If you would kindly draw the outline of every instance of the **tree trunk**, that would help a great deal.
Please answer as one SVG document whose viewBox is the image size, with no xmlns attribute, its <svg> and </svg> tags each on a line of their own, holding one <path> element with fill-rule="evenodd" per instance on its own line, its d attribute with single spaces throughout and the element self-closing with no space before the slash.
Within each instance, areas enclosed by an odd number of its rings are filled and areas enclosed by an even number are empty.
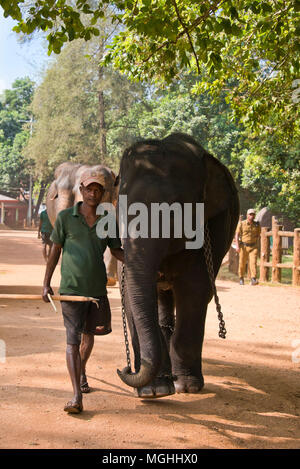
<svg viewBox="0 0 300 469">
<path fill-rule="evenodd" d="M 35 207 L 33 215 L 33 217 L 35 220 L 38 216 L 39 209 L 45 194 L 46 187 L 46 183 L 44 182 L 42 182 L 36 206 Z"/>
<path fill-rule="evenodd" d="M 101 163 L 105 163 L 105 162 L 107 155 L 106 133 L 107 129 L 106 130 L 105 115 L 104 93 L 103 90 L 103 68 L 100 67 L 98 76 L 99 76 L 98 102 L 99 104 L 99 139 L 100 155 L 100 159 Z"/>
</svg>

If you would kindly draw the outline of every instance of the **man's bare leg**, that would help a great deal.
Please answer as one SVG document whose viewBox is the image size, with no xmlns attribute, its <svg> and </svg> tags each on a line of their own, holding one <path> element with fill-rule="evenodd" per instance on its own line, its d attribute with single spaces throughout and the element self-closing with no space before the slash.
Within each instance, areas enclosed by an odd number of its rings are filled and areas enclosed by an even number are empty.
<svg viewBox="0 0 300 469">
<path fill-rule="evenodd" d="M 81 392 L 87 393 L 90 392 L 90 389 L 87 382 L 86 371 L 86 364 L 91 354 L 94 344 L 94 335 L 88 334 L 82 334 L 81 347 L 80 346 L 81 364 L 81 376 L 80 378 Z"/>
<path fill-rule="evenodd" d="M 51 249 L 51 247 L 53 246 L 49 245 L 48 246 L 48 250 L 46 247 L 46 251 L 47 263 L 49 258 L 50 257 Z"/>
<path fill-rule="evenodd" d="M 73 345 L 67 344 L 66 355 L 67 366 L 71 380 L 74 394 L 73 398 L 69 403 L 82 405 L 82 395 L 80 387 L 81 360 L 79 349 L 79 345 Z"/>
<path fill-rule="evenodd" d="M 48 259 L 47 252 L 47 245 L 45 244 L 43 244 L 43 256 L 46 263 L 47 263 Z"/>
</svg>

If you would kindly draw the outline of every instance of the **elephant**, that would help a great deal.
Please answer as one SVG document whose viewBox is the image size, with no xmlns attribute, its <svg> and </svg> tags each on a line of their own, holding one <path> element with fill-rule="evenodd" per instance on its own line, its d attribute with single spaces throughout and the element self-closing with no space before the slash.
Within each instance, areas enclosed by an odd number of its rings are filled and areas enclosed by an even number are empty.
<svg viewBox="0 0 300 469">
<path fill-rule="evenodd" d="M 121 371 L 117 370 L 119 376 L 124 383 L 133 388 L 136 396 L 142 398 L 156 398 L 183 392 L 197 393 L 205 386 L 202 371 L 202 351 L 207 307 L 213 296 L 213 281 L 209 278 L 203 247 L 186 249 L 187 236 L 178 237 L 171 233 L 170 237 L 149 237 L 122 235 L 122 241 L 125 254 L 123 299 L 134 355 L 134 371 L 128 366 Z M 228 169 L 221 162 L 208 152 L 191 136 L 181 133 L 174 133 L 163 139 L 142 140 L 127 148 L 122 155 L 118 178 L 118 196 L 117 213 L 119 217 L 121 196 L 126 196 L 128 207 L 137 202 L 144 204 L 150 210 L 153 203 L 166 203 L 170 205 L 178 201 L 180 205 L 204 203 L 204 222 L 208 228 L 210 238 L 214 279 L 217 274 L 223 259 L 231 244 L 239 218 L 239 199 L 234 181 Z M 119 284 L 121 284 L 122 265 L 118 263 Z M 127 219 L 129 224 L 133 219 L 128 210 Z M 170 220 L 175 227 L 174 216 Z M 195 221 L 195 212 L 193 212 L 193 224 Z"/>
<path fill-rule="evenodd" d="M 108 202 L 116 205 L 117 193 L 115 185 L 116 176 L 110 169 L 103 165 L 98 165 L 90 166 L 68 162 L 60 164 L 56 169 L 54 175 L 55 179 L 51 184 L 47 193 L 46 200 L 46 205 L 48 216 L 53 227 L 59 212 L 76 204 L 77 202 L 82 200 L 81 194 L 79 190 L 79 184 L 80 176 L 84 170 L 90 167 L 94 169 L 102 172 L 105 178 L 105 191 L 102 202 Z M 104 260 L 107 272 L 107 285 L 112 286 L 116 284 L 117 274 L 117 263 L 116 258 L 112 256 L 108 248 L 104 253 Z"/>
</svg>

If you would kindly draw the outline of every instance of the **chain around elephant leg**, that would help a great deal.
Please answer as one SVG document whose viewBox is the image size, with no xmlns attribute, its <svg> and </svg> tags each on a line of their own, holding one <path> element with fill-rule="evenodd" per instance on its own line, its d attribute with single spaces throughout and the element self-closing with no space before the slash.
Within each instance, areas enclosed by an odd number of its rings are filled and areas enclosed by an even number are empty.
<svg viewBox="0 0 300 469">
<path fill-rule="evenodd" d="M 204 239 L 204 246 L 203 244 L 205 260 L 209 277 L 213 291 L 219 322 L 219 337 L 226 339 L 226 333 L 225 322 L 223 318 L 223 314 L 221 310 L 221 307 L 217 293 L 215 282 L 214 268 L 213 265 L 212 252 L 210 236 L 209 229 L 207 221 L 205 224 Z"/>
</svg>

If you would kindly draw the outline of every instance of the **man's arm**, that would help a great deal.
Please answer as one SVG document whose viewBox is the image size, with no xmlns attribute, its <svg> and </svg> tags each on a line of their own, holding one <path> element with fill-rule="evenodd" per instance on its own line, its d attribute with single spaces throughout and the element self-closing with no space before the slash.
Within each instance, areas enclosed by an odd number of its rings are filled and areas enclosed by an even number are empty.
<svg viewBox="0 0 300 469">
<path fill-rule="evenodd" d="M 111 254 L 123 263 L 124 263 L 124 252 L 122 248 L 110 248 Z"/>
<path fill-rule="evenodd" d="M 241 234 L 241 223 L 239 223 L 236 231 L 235 238 L 236 248 L 236 252 L 238 252 L 239 254 L 240 249 L 239 238 Z"/>
<path fill-rule="evenodd" d="M 49 300 L 47 295 L 49 292 L 51 296 L 54 294 L 52 289 L 50 285 L 53 273 L 56 267 L 60 257 L 62 246 L 58 244 L 53 244 L 51 249 L 50 256 L 47 263 L 45 275 L 44 279 L 42 296 L 44 301 L 49 303 Z"/>
<path fill-rule="evenodd" d="M 236 247 L 236 251 L 239 253 L 240 249 L 239 242 L 239 235 L 237 232 L 235 238 Z"/>
</svg>

